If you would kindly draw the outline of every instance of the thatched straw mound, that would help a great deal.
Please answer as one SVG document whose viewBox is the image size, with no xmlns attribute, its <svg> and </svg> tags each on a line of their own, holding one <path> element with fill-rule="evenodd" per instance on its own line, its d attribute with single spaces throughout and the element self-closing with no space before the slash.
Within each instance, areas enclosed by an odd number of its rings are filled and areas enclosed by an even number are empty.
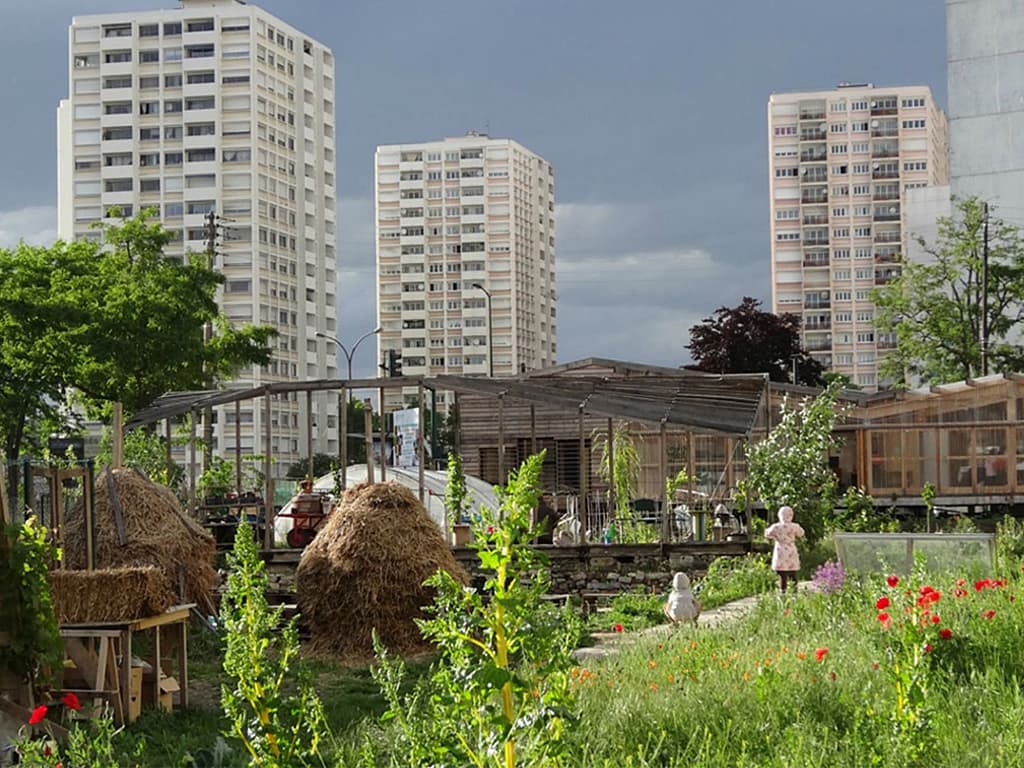
<svg viewBox="0 0 1024 768">
<path fill-rule="evenodd" d="M 400 483 L 362 484 L 349 489 L 302 556 L 296 575 L 299 608 L 312 634 L 311 650 L 354 662 L 373 657 L 372 633 L 375 629 L 384 645 L 392 652 L 407 656 L 429 651 L 431 647 L 423 638 L 413 620 L 425 616 L 421 608 L 432 603 L 434 590 L 424 587 L 422 582 L 439 569 L 445 569 L 465 584 L 467 576 L 456 562 L 443 535 L 414 494 Z"/>
<path fill-rule="evenodd" d="M 142 567 L 103 569 L 90 571 L 70 570 L 53 570 L 48 577 L 54 609 L 60 624 L 123 621 L 149 617 L 163 613 L 175 602 L 175 596 L 167 587 L 164 571 L 152 566 Z"/>
<path fill-rule="evenodd" d="M 126 543 L 121 544 L 106 471 L 96 474 L 94 501 L 96 567 L 103 569 L 153 565 L 163 573 L 165 588 L 172 593 L 197 604 L 206 615 L 216 613 L 213 594 L 218 579 L 213 564 L 215 552 L 215 540 L 194 521 L 186 516 L 173 492 L 132 469 L 113 470 L 113 486 L 120 509 Z M 65 567 L 76 570 L 86 569 L 86 535 L 83 503 L 79 501 L 67 519 L 64 532 Z"/>
</svg>

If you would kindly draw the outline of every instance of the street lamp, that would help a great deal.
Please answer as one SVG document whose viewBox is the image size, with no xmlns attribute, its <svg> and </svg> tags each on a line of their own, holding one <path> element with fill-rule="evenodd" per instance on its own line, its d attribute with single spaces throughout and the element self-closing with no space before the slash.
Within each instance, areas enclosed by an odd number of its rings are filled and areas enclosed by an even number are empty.
<svg viewBox="0 0 1024 768">
<path fill-rule="evenodd" d="M 492 315 L 492 295 L 481 283 L 477 282 L 472 284 L 472 288 L 478 289 L 484 293 L 486 297 L 487 307 L 488 345 L 488 357 L 489 377 L 494 378 L 493 355 L 493 338 Z"/>
<path fill-rule="evenodd" d="M 353 357 L 358 347 L 362 341 L 371 336 L 380 333 L 382 328 L 379 326 L 374 329 L 362 335 L 352 346 L 351 351 L 347 350 L 344 344 L 335 336 L 319 331 L 315 332 L 316 337 L 323 338 L 328 340 L 334 342 L 345 357 L 347 364 L 348 380 L 352 380 L 352 363 Z"/>
</svg>

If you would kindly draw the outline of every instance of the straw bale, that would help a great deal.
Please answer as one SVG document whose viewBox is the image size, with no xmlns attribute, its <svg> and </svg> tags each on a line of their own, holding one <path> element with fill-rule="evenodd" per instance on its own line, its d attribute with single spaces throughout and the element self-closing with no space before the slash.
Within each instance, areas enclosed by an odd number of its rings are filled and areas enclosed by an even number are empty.
<svg viewBox="0 0 1024 768">
<path fill-rule="evenodd" d="M 423 586 L 424 579 L 443 568 L 465 584 L 469 579 L 455 560 L 443 534 L 411 490 L 396 482 L 373 484 L 366 483 L 350 488 L 304 551 L 295 577 L 299 607 L 311 633 L 311 650 L 353 662 L 373 658 L 372 634 L 374 629 L 388 650 L 407 657 L 432 650 L 423 638 L 413 620 L 424 617 L 423 608 L 433 602 L 434 590 Z"/>
<path fill-rule="evenodd" d="M 120 544 L 105 471 L 96 476 L 94 500 L 94 516 L 96 567 L 102 569 L 143 566 L 153 566 L 162 570 L 166 590 L 177 595 L 187 601 L 196 603 L 204 613 L 216 613 L 213 595 L 218 579 L 214 569 L 215 543 L 213 537 L 183 513 L 179 501 L 169 489 L 151 481 L 138 471 L 131 469 L 119 469 L 112 472 L 114 488 L 121 507 L 126 544 Z M 64 562 L 69 569 L 86 569 L 86 537 L 84 507 L 81 499 L 67 517 L 64 533 Z"/>
<path fill-rule="evenodd" d="M 164 572 L 153 566 L 104 569 L 90 571 L 72 570 L 53 570 L 48 576 L 54 608 L 60 624 L 135 620 L 164 613 L 175 601 L 175 596 L 167 587 Z"/>
</svg>

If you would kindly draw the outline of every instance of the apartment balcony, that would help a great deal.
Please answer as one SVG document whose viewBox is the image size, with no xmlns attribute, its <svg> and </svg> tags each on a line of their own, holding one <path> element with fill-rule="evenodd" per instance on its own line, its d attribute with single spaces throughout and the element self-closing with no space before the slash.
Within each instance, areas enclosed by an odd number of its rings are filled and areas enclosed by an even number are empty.
<svg viewBox="0 0 1024 768">
<path fill-rule="evenodd" d="M 827 152 L 824 150 L 805 150 L 800 153 L 800 160 L 803 162 L 823 162 L 827 161 Z"/>
<path fill-rule="evenodd" d="M 894 158 L 899 156 L 899 148 L 890 146 L 873 146 L 871 149 L 871 157 L 876 158 Z"/>
<path fill-rule="evenodd" d="M 827 131 L 823 129 L 805 129 L 800 131 L 799 140 L 803 142 L 816 141 L 824 141 L 827 137 Z"/>
<path fill-rule="evenodd" d="M 898 188 L 888 191 L 877 191 L 871 196 L 874 201 L 900 200 L 900 194 Z"/>
<path fill-rule="evenodd" d="M 824 338 L 807 338 L 802 345 L 804 350 L 810 352 L 831 350 L 832 346 L 832 341 L 830 337 Z"/>
<path fill-rule="evenodd" d="M 827 246 L 829 243 L 829 236 L 809 237 L 804 239 L 803 243 L 805 247 L 810 246 Z"/>
<path fill-rule="evenodd" d="M 898 107 L 894 105 L 891 106 L 888 105 L 884 106 L 872 106 L 869 113 L 873 116 L 882 116 L 897 115 L 898 113 Z"/>
<path fill-rule="evenodd" d="M 882 232 L 876 232 L 874 236 L 874 243 L 901 243 L 901 233 L 898 231 L 884 231 Z"/>
<path fill-rule="evenodd" d="M 872 179 L 899 179 L 899 173 L 898 169 L 894 170 L 880 170 L 872 170 Z"/>
<path fill-rule="evenodd" d="M 825 184 L 828 180 L 827 172 L 823 173 L 805 173 L 801 174 L 800 181 L 801 184 Z"/>
<path fill-rule="evenodd" d="M 901 262 L 901 254 L 898 250 L 893 252 L 876 252 L 874 256 L 874 262 L 877 264 L 896 264 Z"/>
<path fill-rule="evenodd" d="M 801 110 L 799 114 L 799 120 L 821 120 L 825 119 L 825 112 L 823 108 L 819 109 L 811 109 Z"/>
<path fill-rule="evenodd" d="M 874 282 L 876 286 L 886 285 L 891 282 L 899 276 L 899 270 L 890 269 L 883 272 L 876 272 Z"/>
<path fill-rule="evenodd" d="M 801 195 L 801 203 L 806 204 L 826 203 L 828 200 L 828 195 L 827 190 L 804 190 Z"/>
<path fill-rule="evenodd" d="M 808 322 L 803 324 L 803 330 L 810 332 L 817 331 L 829 331 L 831 328 L 831 322 L 826 320 L 824 321 Z"/>
<path fill-rule="evenodd" d="M 883 350 L 894 349 L 896 346 L 896 341 L 895 339 L 879 337 L 876 342 L 876 350 Z"/>
<path fill-rule="evenodd" d="M 802 224 L 806 226 L 809 225 L 827 225 L 829 220 L 827 214 L 805 214 L 802 219 Z"/>
<path fill-rule="evenodd" d="M 831 303 L 829 299 L 811 298 L 807 298 L 804 303 L 804 309 L 831 309 Z"/>
<path fill-rule="evenodd" d="M 899 133 L 899 129 L 895 127 L 882 127 L 871 129 L 870 134 L 872 138 L 877 138 L 896 137 Z"/>
<path fill-rule="evenodd" d="M 811 255 L 805 255 L 803 261 L 803 266 L 806 268 L 815 268 L 828 267 L 831 263 L 827 254 L 823 256 Z"/>
<path fill-rule="evenodd" d="M 885 213 L 876 212 L 873 217 L 873 220 L 877 222 L 897 222 L 900 220 L 900 216 L 899 212 L 894 213 L 884 212 Z"/>
</svg>

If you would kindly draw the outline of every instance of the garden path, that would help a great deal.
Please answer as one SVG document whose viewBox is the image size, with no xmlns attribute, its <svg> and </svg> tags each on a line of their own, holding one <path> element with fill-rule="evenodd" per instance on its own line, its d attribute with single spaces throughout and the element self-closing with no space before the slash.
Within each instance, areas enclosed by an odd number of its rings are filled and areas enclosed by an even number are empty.
<svg viewBox="0 0 1024 768">
<path fill-rule="evenodd" d="M 665 636 L 678 629 L 678 625 L 662 624 L 635 632 L 603 632 L 590 634 L 594 645 L 579 648 L 573 651 L 574 658 L 579 661 L 601 660 L 617 654 L 623 646 L 639 638 Z M 713 628 L 738 619 L 750 612 L 763 595 L 756 595 L 740 599 L 702 612 L 698 620 L 698 627 L 706 627 Z M 816 589 L 813 582 L 800 582 L 797 592 Z"/>
</svg>

